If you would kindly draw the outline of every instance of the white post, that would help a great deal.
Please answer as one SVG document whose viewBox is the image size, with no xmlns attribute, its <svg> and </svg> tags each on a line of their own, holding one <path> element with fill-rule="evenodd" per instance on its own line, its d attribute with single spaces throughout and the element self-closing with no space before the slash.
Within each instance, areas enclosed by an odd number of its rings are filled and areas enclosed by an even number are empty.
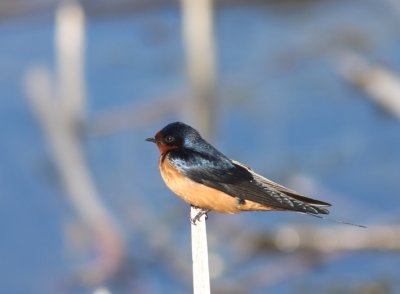
<svg viewBox="0 0 400 294">
<path fill-rule="evenodd" d="M 210 293 L 210 281 L 209 274 L 208 255 L 207 240 L 206 229 L 206 225 L 205 214 L 196 223 L 191 225 L 192 250 L 193 270 L 193 286 L 194 294 L 205 294 Z M 193 219 L 202 209 L 191 207 L 191 218 Z"/>
</svg>

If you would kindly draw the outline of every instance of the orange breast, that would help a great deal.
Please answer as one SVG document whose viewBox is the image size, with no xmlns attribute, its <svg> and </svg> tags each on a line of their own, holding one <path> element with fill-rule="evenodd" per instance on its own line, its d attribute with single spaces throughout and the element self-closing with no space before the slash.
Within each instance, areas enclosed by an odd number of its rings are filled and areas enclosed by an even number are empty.
<svg viewBox="0 0 400 294">
<path fill-rule="evenodd" d="M 161 175 L 167 186 L 176 194 L 189 204 L 202 208 L 224 213 L 228 213 L 233 214 L 241 211 L 260 210 L 275 210 L 271 208 L 252 201 L 247 200 L 241 204 L 238 198 L 229 195 L 223 192 L 193 181 L 178 172 L 169 162 L 165 155 L 160 157 L 159 166 Z"/>
</svg>

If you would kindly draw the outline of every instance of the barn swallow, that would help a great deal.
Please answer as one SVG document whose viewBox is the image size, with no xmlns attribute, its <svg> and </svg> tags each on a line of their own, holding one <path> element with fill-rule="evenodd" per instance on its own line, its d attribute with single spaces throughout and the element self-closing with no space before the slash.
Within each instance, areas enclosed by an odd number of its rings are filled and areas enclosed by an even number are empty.
<svg viewBox="0 0 400 294">
<path fill-rule="evenodd" d="M 191 220 L 195 223 L 204 214 L 210 211 L 233 214 L 245 211 L 291 211 L 304 213 L 316 216 L 330 214 L 326 207 L 332 206 L 328 203 L 310 198 L 274 182 L 256 173 L 251 169 L 240 163 L 227 157 L 205 140 L 201 136 L 197 130 L 181 122 L 176 122 L 167 125 L 154 136 L 145 140 L 156 144 L 160 152 L 159 167 L 162 177 L 168 188 L 192 206 L 201 208 L 201 212 Z"/>
</svg>

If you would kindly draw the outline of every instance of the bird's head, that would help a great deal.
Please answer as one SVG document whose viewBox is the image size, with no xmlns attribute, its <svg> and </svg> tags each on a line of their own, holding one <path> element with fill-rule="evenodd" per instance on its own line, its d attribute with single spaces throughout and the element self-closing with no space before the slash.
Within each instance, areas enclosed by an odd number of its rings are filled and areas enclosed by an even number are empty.
<svg viewBox="0 0 400 294">
<path fill-rule="evenodd" d="M 193 128 L 181 122 L 175 122 L 167 125 L 163 129 L 156 133 L 154 137 L 147 138 L 146 141 L 152 142 L 156 144 L 159 149 L 161 154 L 163 154 L 171 150 L 187 147 L 191 146 L 197 142 L 202 139 L 199 133 Z"/>
</svg>

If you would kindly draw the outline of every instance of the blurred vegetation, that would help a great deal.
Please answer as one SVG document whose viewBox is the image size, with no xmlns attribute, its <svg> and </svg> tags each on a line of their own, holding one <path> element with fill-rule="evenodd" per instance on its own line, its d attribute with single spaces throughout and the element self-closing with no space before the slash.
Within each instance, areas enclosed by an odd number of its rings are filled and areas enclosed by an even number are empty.
<svg viewBox="0 0 400 294">
<path fill-rule="evenodd" d="M 293 188 L 333 203 L 333 217 L 367 225 L 365 230 L 285 213 L 226 215 L 211 214 L 208 221 L 212 291 L 216 293 L 399 293 L 399 257 L 398 198 L 400 166 L 399 105 L 399 3 L 393 1 L 217 1 L 214 10 L 215 59 L 205 78 L 211 86 L 208 104 L 194 94 L 196 83 L 188 78 L 190 67 L 184 56 L 188 40 L 182 37 L 182 12 L 178 1 L 81 1 L 83 10 L 70 10 L 66 15 L 67 24 L 58 44 L 55 36 L 61 27 L 54 17 L 65 2 L 44 0 L 2 0 L 0 4 L 0 65 L 2 136 L 0 151 L 1 200 L 0 221 L 4 234 L 0 254 L 0 288 L 9 293 L 152 293 L 188 293 L 191 288 L 188 206 L 170 195 L 158 175 L 156 151 L 143 141 L 169 121 L 185 120 L 208 132 L 214 143 L 228 155 L 247 164 L 262 174 Z M 206 64 L 201 52 L 196 54 L 198 67 Z M 82 40 L 73 30 L 82 25 Z"/>
</svg>

